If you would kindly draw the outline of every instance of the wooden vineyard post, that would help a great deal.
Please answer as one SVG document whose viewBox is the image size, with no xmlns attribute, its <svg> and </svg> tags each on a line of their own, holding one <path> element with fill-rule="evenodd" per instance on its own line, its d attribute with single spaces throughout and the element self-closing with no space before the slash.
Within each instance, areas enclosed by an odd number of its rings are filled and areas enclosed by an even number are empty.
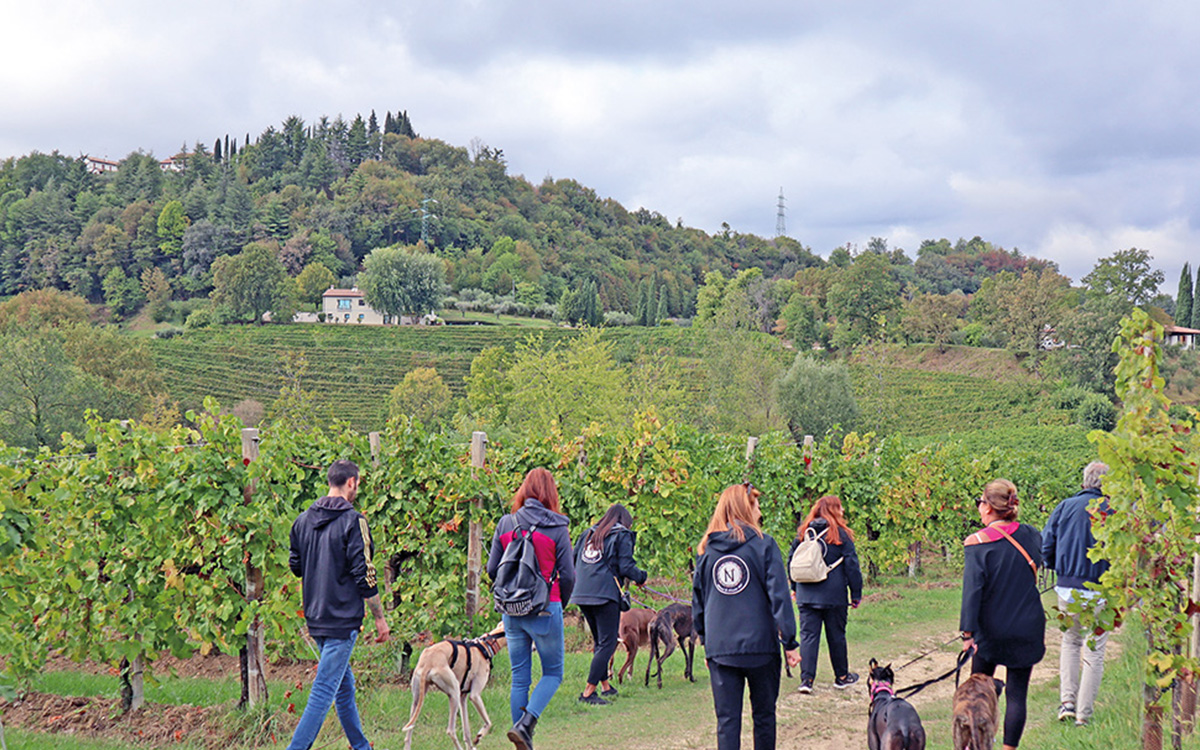
<svg viewBox="0 0 1200 750">
<path fill-rule="evenodd" d="M 753 455 L 760 439 L 756 437 L 748 437 L 745 453 L 745 470 L 743 476 L 743 482 L 749 482 L 753 466 Z"/>
<path fill-rule="evenodd" d="M 814 448 L 814 439 L 812 435 L 805 435 L 803 439 L 802 457 L 805 464 L 806 473 L 811 473 L 812 469 L 813 454 Z"/>
<path fill-rule="evenodd" d="M 466 608 L 473 633 L 475 616 L 480 607 L 480 590 L 482 559 L 482 528 L 480 518 L 482 514 L 482 498 L 476 497 L 473 501 L 472 517 L 468 530 L 468 551 L 466 589 Z M 474 480 L 479 470 L 485 466 L 487 437 L 485 432 L 476 431 L 472 433 L 470 448 L 471 475 Z"/>
<path fill-rule="evenodd" d="M 268 693 L 265 676 L 265 641 L 264 626 L 261 618 L 256 616 L 248 628 L 246 638 L 246 701 L 248 706 L 253 707 L 266 702 Z M 252 560 L 248 558 L 245 565 L 246 595 L 247 602 L 259 601 L 264 593 L 263 572 L 255 566 Z M 242 447 L 242 456 L 247 465 L 259 457 L 259 430 L 252 428 L 246 428 L 241 431 Z M 254 490 L 254 482 L 250 481 L 243 491 L 243 500 L 248 504 L 251 500 Z"/>
<path fill-rule="evenodd" d="M 1184 733 L 1191 734 L 1195 728 L 1195 718 L 1197 706 L 1197 685 L 1194 677 L 1190 679 L 1179 678 L 1181 682 L 1181 720 Z M 1200 613 L 1192 615 L 1191 619 L 1192 631 L 1189 646 L 1189 655 L 1194 658 L 1200 654 Z M 1200 554 L 1194 555 L 1191 597 L 1192 601 L 1200 601 Z M 1196 542 L 1200 542 L 1199 536 Z"/>
</svg>

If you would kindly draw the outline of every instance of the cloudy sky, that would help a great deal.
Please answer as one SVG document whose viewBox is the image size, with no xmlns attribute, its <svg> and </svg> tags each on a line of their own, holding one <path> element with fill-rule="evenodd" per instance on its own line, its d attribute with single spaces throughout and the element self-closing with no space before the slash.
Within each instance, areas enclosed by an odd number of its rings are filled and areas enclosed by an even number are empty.
<svg viewBox="0 0 1200 750">
<path fill-rule="evenodd" d="M 1132 246 L 1150 250 L 1173 292 L 1182 262 L 1200 263 L 1200 6 L 1195 0 L 946 2 L 667 1 L 410 0 L 406 2 L 279 0 L 106 0 L 0 0 L 0 159 L 37 150 L 120 158 L 138 148 L 166 157 L 182 144 L 257 133 L 285 118 L 407 110 L 418 133 L 465 147 L 474 137 L 505 151 L 510 171 L 538 184 L 545 176 L 573 178 L 632 209 L 641 206 L 712 232 L 725 221 L 737 231 L 774 236 L 779 190 L 785 194 L 787 233 L 820 253 L 879 235 L 914 254 L 922 238 L 981 236 L 999 245 L 1056 261 L 1077 282 L 1098 258 Z"/>
</svg>

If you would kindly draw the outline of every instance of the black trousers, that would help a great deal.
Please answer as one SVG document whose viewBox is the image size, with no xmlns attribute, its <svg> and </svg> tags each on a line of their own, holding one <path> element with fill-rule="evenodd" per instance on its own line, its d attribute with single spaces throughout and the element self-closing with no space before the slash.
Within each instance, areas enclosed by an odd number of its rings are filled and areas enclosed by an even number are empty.
<svg viewBox="0 0 1200 750">
<path fill-rule="evenodd" d="M 780 687 L 780 660 L 778 656 L 763 665 L 752 667 L 724 666 L 712 660 L 707 660 L 717 722 L 717 750 L 740 750 L 742 715 L 745 687 L 749 686 L 753 725 L 754 750 L 774 750 L 776 743 L 776 705 Z"/>
<path fill-rule="evenodd" d="M 1005 708 L 1003 744 L 1018 747 L 1026 722 L 1026 712 L 1027 696 L 1032 667 L 1006 667 L 1005 682 Z M 980 658 L 977 652 L 972 661 L 972 674 L 981 673 L 994 677 L 997 664 Z"/>
<path fill-rule="evenodd" d="M 848 672 L 846 629 L 848 614 L 848 606 L 818 608 L 799 604 L 801 668 L 801 678 L 805 680 L 815 680 L 821 631 L 823 627 L 835 678 L 845 676 Z"/>
<path fill-rule="evenodd" d="M 609 679 L 609 663 L 616 649 L 619 635 L 620 613 L 620 604 L 614 601 L 598 605 L 579 605 L 593 637 L 594 645 L 592 659 L 587 680 L 589 684 L 594 686 Z"/>
</svg>

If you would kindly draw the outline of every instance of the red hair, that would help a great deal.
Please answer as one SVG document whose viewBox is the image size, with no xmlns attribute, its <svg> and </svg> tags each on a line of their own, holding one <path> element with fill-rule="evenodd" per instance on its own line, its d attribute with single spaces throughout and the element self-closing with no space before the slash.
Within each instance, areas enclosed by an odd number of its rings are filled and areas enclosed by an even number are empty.
<svg viewBox="0 0 1200 750">
<path fill-rule="evenodd" d="M 841 532 L 845 533 L 852 540 L 853 536 L 844 519 L 843 507 L 839 497 L 832 495 L 826 495 L 816 501 L 803 521 L 797 529 L 797 539 L 803 539 L 810 523 L 818 517 L 822 518 L 828 523 L 827 542 L 833 544 L 841 544 Z"/>
<path fill-rule="evenodd" d="M 513 498 L 511 511 L 515 512 L 523 506 L 526 500 L 530 498 L 536 499 L 547 509 L 561 514 L 559 496 L 555 482 L 550 472 L 544 468 L 539 467 L 529 471 Z"/>
<path fill-rule="evenodd" d="M 697 547 L 698 554 L 704 554 L 710 534 L 729 531 L 738 542 L 744 542 L 746 537 L 743 526 L 751 528 L 760 538 L 764 535 L 759 525 L 760 513 L 755 510 L 754 503 L 761 495 L 760 491 L 748 484 L 739 484 L 727 488 L 721 493 L 713 515 L 703 537 Z"/>
</svg>

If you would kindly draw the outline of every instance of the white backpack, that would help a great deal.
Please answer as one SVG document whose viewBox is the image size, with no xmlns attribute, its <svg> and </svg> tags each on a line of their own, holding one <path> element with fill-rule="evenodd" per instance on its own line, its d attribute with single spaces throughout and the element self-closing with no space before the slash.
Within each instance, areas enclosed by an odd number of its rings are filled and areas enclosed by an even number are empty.
<svg viewBox="0 0 1200 750">
<path fill-rule="evenodd" d="M 829 572 L 841 564 L 844 558 L 840 558 L 831 565 L 827 564 L 824 559 L 825 543 L 822 539 L 829 527 L 817 533 L 811 528 L 806 529 L 805 537 L 796 548 L 789 563 L 789 576 L 792 581 L 798 583 L 816 583 L 824 581 L 828 576 Z"/>
</svg>

